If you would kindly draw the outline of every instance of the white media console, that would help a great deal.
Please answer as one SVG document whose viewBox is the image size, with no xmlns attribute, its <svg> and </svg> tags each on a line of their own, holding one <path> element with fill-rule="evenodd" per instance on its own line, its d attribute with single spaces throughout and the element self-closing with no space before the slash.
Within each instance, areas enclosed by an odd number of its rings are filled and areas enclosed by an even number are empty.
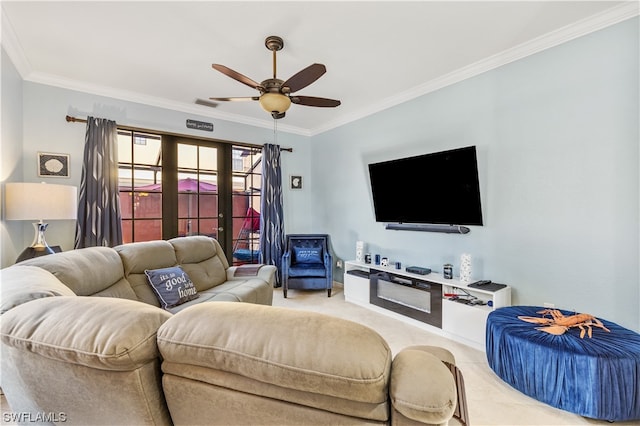
<svg viewBox="0 0 640 426">
<path fill-rule="evenodd" d="M 487 315 L 494 309 L 511 305 L 511 288 L 507 286 L 495 291 L 484 290 L 480 288 L 472 288 L 456 279 L 445 279 L 441 274 L 432 272 L 426 275 L 409 273 L 404 269 L 396 269 L 392 266 L 388 267 L 353 261 L 345 261 L 344 288 L 345 300 L 362 306 L 432 332 L 468 345 L 480 350 L 485 351 L 485 331 Z M 442 316 L 441 327 L 434 326 L 372 303 L 370 288 L 370 280 L 368 276 L 371 270 L 386 272 L 400 278 L 434 284 L 442 286 Z M 485 303 L 490 302 L 492 306 L 485 304 L 479 304 L 473 305 L 460 303 L 445 295 L 457 294 L 464 295 L 465 292 Z"/>
</svg>

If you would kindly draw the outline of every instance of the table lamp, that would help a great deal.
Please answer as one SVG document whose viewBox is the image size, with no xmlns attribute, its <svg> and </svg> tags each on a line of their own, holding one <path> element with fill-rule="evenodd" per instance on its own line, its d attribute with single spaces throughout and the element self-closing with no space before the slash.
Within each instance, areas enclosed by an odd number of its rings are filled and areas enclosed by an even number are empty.
<svg viewBox="0 0 640 426">
<path fill-rule="evenodd" d="M 40 183 L 5 183 L 5 220 L 39 220 L 34 224 L 35 232 L 33 243 L 20 254 L 16 261 L 17 262 L 31 258 L 55 253 L 53 249 L 49 247 L 45 239 L 45 231 L 49 225 L 42 220 L 75 220 L 77 215 L 77 186 Z"/>
</svg>

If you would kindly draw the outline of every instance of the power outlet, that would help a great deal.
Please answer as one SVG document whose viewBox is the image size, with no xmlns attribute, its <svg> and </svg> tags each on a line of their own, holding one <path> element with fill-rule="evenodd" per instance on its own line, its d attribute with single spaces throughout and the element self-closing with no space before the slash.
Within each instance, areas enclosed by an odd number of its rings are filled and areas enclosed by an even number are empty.
<svg viewBox="0 0 640 426">
<path fill-rule="evenodd" d="M 338 259 L 336 262 L 336 266 L 337 268 L 341 268 L 343 267 L 343 263 L 342 260 Z"/>
<path fill-rule="evenodd" d="M 544 302 L 543 305 L 546 308 L 555 308 L 555 304 L 547 302 Z"/>
</svg>

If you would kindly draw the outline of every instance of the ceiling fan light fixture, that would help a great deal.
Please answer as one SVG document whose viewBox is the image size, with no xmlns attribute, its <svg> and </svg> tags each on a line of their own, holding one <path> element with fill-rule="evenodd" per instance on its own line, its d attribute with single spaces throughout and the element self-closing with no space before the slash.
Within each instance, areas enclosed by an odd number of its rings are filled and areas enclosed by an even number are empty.
<svg viewBox="0 0 640 426">
<path fill-rule="evenodd" d="M 259 102 L 262 108 L 266 111 L 270 113 L 276 112 L 278 113 L 282 113 L 286 112 L 289 108 L 291 104 L 291 99 L 287 96 L 280 93 L 265 93 L 260 96 Z"/>
<path fill-rule="evenodd" d="M 261 96 L 245 97 L 239 98 L 235 97 L 215 98 L 208 98 L 214 101 L 259 100 L 262 109 L 271 114 L 274 119 L 284 118 L 286 112 L 292 103 L 315 107 L 337 107 L 342 103 L 338 100 L 308 96 L 292 95 L 292 94 L 312 84 L 326 72 L 326 68 L 323 64 L 315 63 L 303 69 L 285 81 L 276 78 L 276 52 L 282 49 L 284 45 L 282 38 L 275 36 L 268 36 L 265 41 L 265 46 L 272 52 L 273 62 L 273 77 L 259 83 L 221 64 L 211 64 L 214 69 L 239 82 L 259 91 Z"/>
</svg>

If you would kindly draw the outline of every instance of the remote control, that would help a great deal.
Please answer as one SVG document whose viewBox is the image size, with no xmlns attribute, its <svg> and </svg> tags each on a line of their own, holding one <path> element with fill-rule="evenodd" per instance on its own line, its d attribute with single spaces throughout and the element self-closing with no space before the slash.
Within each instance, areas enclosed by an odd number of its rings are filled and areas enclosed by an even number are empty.
<svg viewBox="0 0 640 426">
<path fill-rule="evenodd" d="M 473 284 L 478 286 L 482 286 L 487 285 L 491 283 L 491 280 L 479 280 L 481 281 L 477 281 L 474 283 Z"/>
</svg>

